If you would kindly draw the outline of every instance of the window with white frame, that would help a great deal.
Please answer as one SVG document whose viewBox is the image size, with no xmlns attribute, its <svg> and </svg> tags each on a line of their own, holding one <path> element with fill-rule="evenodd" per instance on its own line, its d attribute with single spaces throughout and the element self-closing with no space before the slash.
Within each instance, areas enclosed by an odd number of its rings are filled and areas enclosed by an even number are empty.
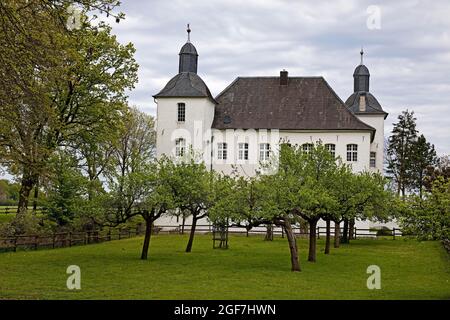
<svg viewBox="0 0 450 320">
<path fill-rule="evenodd" d="M 185 105 L 184 103 L 178 103 L 178 112 L 177 116 L 178 122 L 185 122 L 185 118 L 186 114 Z"/>
<path fill-rule="evenodd" d="M 239 143 L 238 146 L 238 159 L 241 160 L 248 160 L 249 158 L 249 144 L 247 143 Z"/>
<path fill-rule="evenodd" d="M 218 143 L 218 159 L 221 160 L 226 160 L 227 158 L 227 143 Z"/>
<path fill-rule="evenodd" d="M 347 147 L 347 161 L 351 162 L 355 162 L 358 161 L 358 145 L 354 144 L 348 144 Z"/>
<path fill-rule="evenodd" d="M 175 142 L 175 156 L 177 157 L 181 157 L 185 155 L 186 147 L 186 140 L 183 138 L 177 138 Z"/>
<path fill-rule="evenodd" d="M 370 152 L 370 167 L 375 168 L 376 166 L 376 152 Z"/>
<path fill-rule="evenodd" d="M 325 144 L 326 149 L 330 152 L 333 157 L 337 156 L 336 155 L 336 145 L 334 144 Z"/>
<path fill-rule="evenodd" d="M 313 145 L 314 144 L 307 143 L 305 144 L 303 144 L 302 147 L 302 151 L 306 153 L 310 153 L 311 149 L 312 151 Z"/>
<path fill-rule="evenodd" d="M 270 156 L 270 150 L 271 152 L 270 144 L 268 143 L 261 143 L 260 146 L 260 156 L 259 154 L 260 161 L 265 161 L 269 160 Z"/>
</svg>

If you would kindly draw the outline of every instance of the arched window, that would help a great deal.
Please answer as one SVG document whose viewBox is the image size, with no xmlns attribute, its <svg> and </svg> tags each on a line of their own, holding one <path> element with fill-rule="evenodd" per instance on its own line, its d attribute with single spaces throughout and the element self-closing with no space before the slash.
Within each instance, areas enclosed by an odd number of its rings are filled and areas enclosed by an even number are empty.
<svg viewBox="0 0 450 320">
<path fill-rule="evenodd" d="M 303 144 L 302 147 L 302 151 L 306 153 L 310 153 L 310 152 L 313 148 L 313 144 L 307 143 L 305 144 Z"/>
<path fill-rule="evenodd" d="M 354 144 L 348 144 L 347 147 L 347 161 L 351 162 L 355 162 L 358 161 L 358 145 Z"/>
<path fill-rule="evenodd" d="M 325 148 L 330 152 L 333 157 L 335 157 L 336 145 L 334 144 L 325 144 Z"/>
<path fill-rule="evenodd" d="M 186 147 L 186 140 L 183 138 L 179 138 L 175 140 L 175 156 L 177 157 L 181 157 L 185 155 Z"/>
</svg>

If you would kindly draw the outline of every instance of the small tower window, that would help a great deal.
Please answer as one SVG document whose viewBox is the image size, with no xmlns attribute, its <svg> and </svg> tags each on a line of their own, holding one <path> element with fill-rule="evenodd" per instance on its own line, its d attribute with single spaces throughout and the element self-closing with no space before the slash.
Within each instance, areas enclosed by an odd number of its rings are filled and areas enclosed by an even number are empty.
<svg viewBox="0 0 450 320">
<path fill-rule="evenodd" d="M 178 117 L 177 115 L 178 122 L 185 122 L 185 118 L 186 114 L 185 105 L 184 103 L 178 103 Z"/>
<path fill-rule="evenodd" d="M 178 138 L 180 139 L 176 139 L 175 144 L 175 156 L 178 157 L 182 157 L 185 155 L 186 147 L 186 140 L 182 138 Z"/>
<path fill-rule="evenodd" d="M 347 161 L 352 162 L 356 162 L 358 158 L 358 145 L 354 144 L 348 144 L 347 147 Z"/>
<path fill-rule="evenodd" d="M 330 152 L 333 157 L 335 157 L 336 145 L 334 144 L 325 144 L 326 149 Z"/>
<path fill-rule="evenodd" d="M 248 160 L 249 158 L 249 144 L 247 143 L 239 143 L 238 148 L 238 159 L 241 160 Z"/>
<path fill-rule="evenodd" d="M 221 160 L 227 160 L 227 143 L 218 143 L 218 159 Z"/>
<path fill-rule="evenodd" d="M 376 166 L 376 152 L 370 152 L 370 167 L 375 168 Z"/>
<path fill-rule="evenodd" d="M 310 153 L 313 148 L 313 144 L 307 143 L 302 145 L 302 150 L 303 152 L 308 154 L 309 153 Z"/>
<path fill-rule="evenodd" d="M 270 150 L 271 152 L 270 144 L 268 143 L 264 143 L 260 144 L 260 161 L 265 161 L 269 160 L 270 156 Z"/>
</svg>

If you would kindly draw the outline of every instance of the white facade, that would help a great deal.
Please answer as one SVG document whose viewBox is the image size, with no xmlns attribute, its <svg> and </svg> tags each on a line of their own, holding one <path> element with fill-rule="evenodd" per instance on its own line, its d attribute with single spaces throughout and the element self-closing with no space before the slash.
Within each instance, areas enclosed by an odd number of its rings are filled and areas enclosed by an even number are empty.
<svg viewBox="0 0 450 320">
<path fill-rule="evenodd" d="M 366 111 L 371 107 L 366 100 L 361 98 L 359 112 L 353 111 L 356 118 L 376 131 L 371 131 L 364 125 L 368 129 L 350 130 L 311 130 L 245 129 L 233 129 L 221 130 L 213 128 L 216 102 L 203 82 L 197 75 L 197 53 L 195 47 L 188 41 L 180 52 L 180 71 L 155 98 L 157 105 L 157 119 L 156 123 L 157 139 L 157 157 L 164 155 L 176 158 L 182 158 L 192 150 L 199 161 L 204 161 L 208 168 L 228 174 L 236 170 L 241 175 L 250 177 L 262 171 L 260 163 L 266 156 L 277 157 L 280 143 L 287 143 L 300 146 L 319 142 L 332 148 L 336 156 L 345 163 L 350 164 L 355 173 L 364 171 L 383 172 L 384 142 L 384 121 L 386 114 L 381 108 L 372 113 Z M 359 94 L 361 85 L 368 93 L 369 75 L 366 66 L 360 65 L 355 71 L 354 77 L 365 81 L 355 82 L 355 94 Z M 172 225 L 177 226 L 182 223 L 180 218 L 163 218 L 158 221 L 156 225 Z M 368 228 L 371 223 L 358 221 L 356 227 L 361 228 Z M 288 74 L 284 70 L 280 75 L 280 82 L 283 75 L 286 86 L 288 82 Z M 206 219 L 198 224 L 210 224 Z M 185 223 L 190 224 L 189 217 Z M 182 92 L 188 92 L 185 97 Z M 324 226 L 321 221 L 318 226 Z M 322 115 L 317 113 L 318 118 Z"/>
</svg>

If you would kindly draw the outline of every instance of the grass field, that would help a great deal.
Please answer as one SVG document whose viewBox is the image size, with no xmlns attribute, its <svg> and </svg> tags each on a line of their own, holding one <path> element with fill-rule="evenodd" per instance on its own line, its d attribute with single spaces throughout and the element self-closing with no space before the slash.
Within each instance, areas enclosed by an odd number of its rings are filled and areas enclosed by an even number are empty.
<svg viewBox="0 0 450 320">
<path fill-rule="evenodd" d="M 306 259 L 308 241 L 299 239 L 302 272 L 293 274 L 290 270 L 289 254 L 286 239 L 277 238 L 272 242 L 264 242 L 261 237 L 230 236 L 230 250 L 212 250 L 211 235 L 197 235 L 192 253 L 186 254 L 183 250 L 187 240 L 187 236 L 171 235 L 160 235 L 152 238 L 150 259 L 144 262 L 139 259 L 142 237 L 93 245 L 51 250 L 0 254 L 0 298 L 5 299 L 450 299 L 450 258 L 438 242 L 420 242 L 413 240 L 359 240 L 332 251 L 331 255 L 318 254 L 317 263 L 308 263 Z M 66 268 L 70 265 L 78 265 L 81 269 L 81 291 L 69 291 L 66 287 Z M 369 265 L 378 265 L 381 269 L 381 290 L 368 290 L 366 286 L 367 277 L 366 270 Z M 319 250 L 323 249 L 323 240 L 319 240 Z"/>
</svg>

